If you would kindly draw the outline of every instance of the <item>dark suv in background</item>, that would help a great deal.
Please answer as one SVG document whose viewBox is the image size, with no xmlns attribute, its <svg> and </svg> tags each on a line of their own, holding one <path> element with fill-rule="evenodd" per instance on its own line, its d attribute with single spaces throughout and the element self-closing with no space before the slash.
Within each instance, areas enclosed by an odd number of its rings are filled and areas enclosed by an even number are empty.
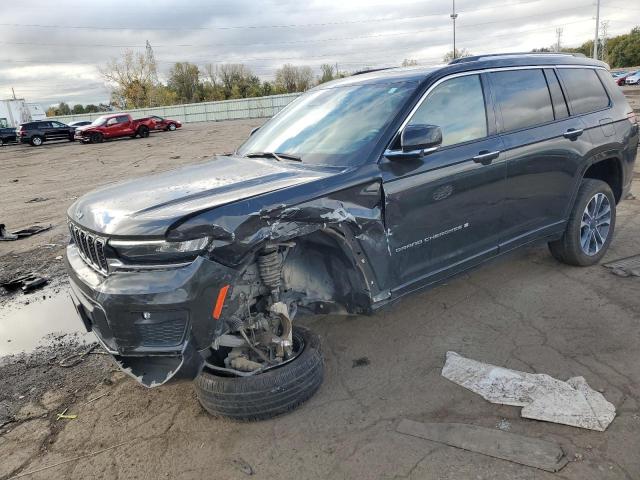
<svg viewBox="0 0 640 480">
<path fill-rule="evenodd" d="M 44 142 L 61 140 L 74 141 L 75 128 L 57 121 L 41 120 L 43 121 L 35 121 L 21 124 L 17 130 L 18 137 L 21 143 L 28 143 L 33 146 L 41 146 Z"/>
<path fill-rule="evenodd" d="M 198 399 L 210 413 L 240 419 L 265 418 L 288 411 L 310 397 L 322 382 L 323 365 L 318 336 L 294 323 L 297 316 L 308 314 L 370 314 L 412 292 L 429 287 L 502 254 L 534 242 L 547 242 L 555 259 L 576 266 L 594 265 L 602 258 L 614 237 L 616 206 L 630 189 L 638 144 L 638 121 L 603 63 L 565 54 L 511 54 L 467 57 L 435 68 L 402 68 L 366 73 L 326 83 L 306 92 L 254 132 L 236 152 L 177 170 L 115 184 L 81 197 L 67 210 L 71 239 L 65 258 L 78 314 L 127 373 L 146 386 L 160 385 L 173 378 L 195 378 Z"/>
</svg>

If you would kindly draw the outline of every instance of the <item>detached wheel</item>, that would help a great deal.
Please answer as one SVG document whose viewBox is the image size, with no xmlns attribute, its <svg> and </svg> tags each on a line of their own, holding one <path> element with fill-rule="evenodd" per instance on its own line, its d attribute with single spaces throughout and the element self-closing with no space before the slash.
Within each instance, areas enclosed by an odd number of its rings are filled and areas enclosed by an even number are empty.
<svg viewBox="0 0 640 480">
<path fill-rule="evenodd" d="M 243 421 L 251 421 L 268 419 L 292 410 L 310 398 L 318 389 L 323 381 L 324 365 L 319 336 L 305 328 L 293 326 L 294 352 L 297 345 L 302 349 L 295 358 L 287 363 L 258 374 L 244 377 L 227 376 L 207 368 L 194 380 L 197 397 L 201 404 L 211 415 Z"/>
<path fill-rule="evenodd" d="M 549 243 L 549 248 L 553 256 L 559 261 L 570 265 L 581 266 L 588 266 L 598 263 L 605 254 L 609 247 L 614 233 L 616 217 L 616 207 L 615 198 L 609 185 L 603 181 L 591 179 L 584 179 L 580 187 L 564 233 L 561 239 Z"/>
<path fill-rule="evenodd" d="M 145 138 L 149 137 L 149 128 L 145 126 L 140 126 L 137 131 L 136 133 L 141 137 L 139 138 Z"/>
<path fill-rule="evenodd" d="M 176 129 L 176 125 L 172 123 L 170 125 L 169 123 L 168 130 L 171 131 L 175 131 Z"/>
<path fill-rule="evenodd" d="M 43 143 L 43 138 L 40 136 L 36 135 L 31 138 L 30 143 L 33 146 L 41 146 Z"/>
</svg>

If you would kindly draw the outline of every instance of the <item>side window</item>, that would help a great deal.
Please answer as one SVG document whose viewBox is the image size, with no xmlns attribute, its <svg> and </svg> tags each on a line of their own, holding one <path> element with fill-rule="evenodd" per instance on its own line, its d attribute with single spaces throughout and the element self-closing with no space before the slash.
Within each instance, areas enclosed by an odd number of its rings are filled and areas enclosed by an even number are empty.
<svg viewBox="0 0 640 480">
<path fill-rule="evenodd" d="M 508 131 L 529 127 L 553 121 L 554 117 L 550 94 L 545 78 L 541 69 L 524 69 L 490 73 L 491 79 L 495 97 L 502 114 L 503 130 Z"/>
<path fill-rule="evenodd" d="M 37 128 L 41 128 L 39 129 L 46 128 L 51 128 L 51 123 L 49 122 L 40 122 L 37 124 Z"/>
<path fill-rule="evenodd" d="M 118 116 L 117 119 L 117 123 L 124 123 L 128 122 L 128 116 Z"/>
<path fill-rule="evenodd" d="M 437 86 L 428 96 L 409 121 L 409 125 L 420 124 L 426 124 L 437 125 L 441 127 L 443 136 L 442 146 L 452 145 L 485 137 L 487 136 L 487 121 L 483 91 L 479 75 L 469 75 L 450 79 Z"/>
<path fill-rule="evenodd" d="M 59 122 L 52 121 L 51 124 L 56 128 L 66 127 L 67 126 Z"/>
<path fill-rule="evenodd" d="M 551 94 L 555 117 L 557 119 L 567 118 L 569 115 L 566 100 L 562 91 L 558 80 L 556 74 L 553 69 L 545 69 L 544 71 Z"/>
<path fill-rule="evenodd" d="M 601 82 L 596 73 L 593 69 L 583 68 L 559 68 L 558 72 L 569 96 L 572 113 L 576 115 L 595 111 L 603 109 L 609 106 L 609 98 Z"/>
</svg>

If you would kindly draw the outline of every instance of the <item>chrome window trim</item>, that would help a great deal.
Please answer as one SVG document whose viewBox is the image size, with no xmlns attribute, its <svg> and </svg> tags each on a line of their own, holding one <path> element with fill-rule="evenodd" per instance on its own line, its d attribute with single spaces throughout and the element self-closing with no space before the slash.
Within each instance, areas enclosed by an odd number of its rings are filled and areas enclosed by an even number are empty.
<svg viewBox="0 0 640 480">
<path fill-rule="evenodd" d="M 512 66 L 514 67 L 498 67 L 481 69 L 456 73 L 448 75 L 438 80 L 427 89 L 420 99 L 412 109 L 394 135 L 390 143 L 399 135 L 413 117 L 422 104 L 433 90 L 442 83 L 448 80 L 464 76 L 475 75 L 479 75 L 483 73 L 487 73 L 507 71 L 540 69 L 549 68 L 569 68 L 592 69 L 599 69 L 606 70 L 606 68 L 601 66 L 581 65 L 549 64 L 551 65 Z"/>
</svg>

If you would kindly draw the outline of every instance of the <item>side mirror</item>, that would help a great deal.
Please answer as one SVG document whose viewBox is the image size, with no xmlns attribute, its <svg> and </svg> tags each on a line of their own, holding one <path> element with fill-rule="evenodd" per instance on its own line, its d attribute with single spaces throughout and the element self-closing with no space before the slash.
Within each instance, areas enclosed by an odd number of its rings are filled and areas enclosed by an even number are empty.
<svg viewBox="0 0 640 480">
<path fill-rule="evenodd" d="M 401 151 L 395 151 L 387 150 L 384 155 L 391 160 L 413 158 L 421 158 L 425 155 L 434 151 L 442 144 L 442 131 L 440 127 L 435 125 L 419 124 L 404 127 L 400 137 Z"/>
<path fill-rule="evenodd" d="M 260 128 L 260 126 L 253 128 L 251 131 L 249 136 L 253 136 Z"/>
</svg>

